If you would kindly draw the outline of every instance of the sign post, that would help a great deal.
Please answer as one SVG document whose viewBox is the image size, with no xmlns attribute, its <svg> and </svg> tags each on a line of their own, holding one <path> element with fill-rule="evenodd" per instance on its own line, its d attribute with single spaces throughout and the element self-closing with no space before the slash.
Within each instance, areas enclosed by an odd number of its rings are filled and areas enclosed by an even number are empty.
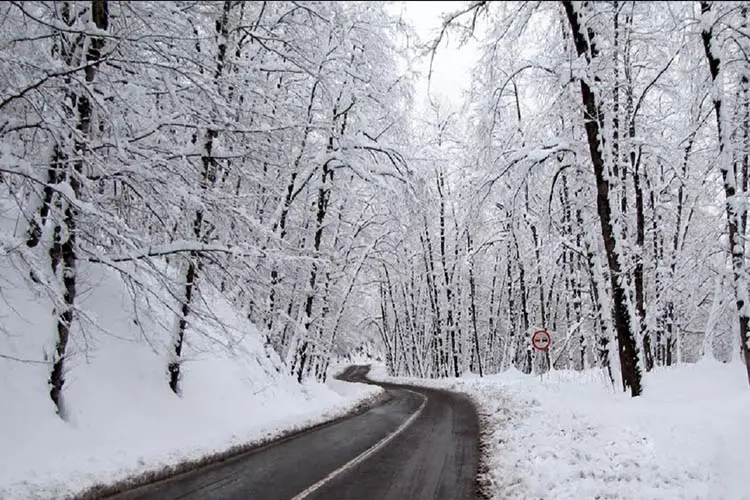
<svg viewBox="0 0 750 500">
<path fill-rule="evenodd" d="M 548 350 L 551 344 L 551 336 L 547 331 L 543 329 L 539 329 L 534 332 L 531 338 L 532 346 L 536 350 L 544 353 L 548 365 L 547 370 L 551 369 L 551 365 L 550 367 Z M 543 372 L 541 372 L 539 377 L 543 379 Z"/>
</svg>

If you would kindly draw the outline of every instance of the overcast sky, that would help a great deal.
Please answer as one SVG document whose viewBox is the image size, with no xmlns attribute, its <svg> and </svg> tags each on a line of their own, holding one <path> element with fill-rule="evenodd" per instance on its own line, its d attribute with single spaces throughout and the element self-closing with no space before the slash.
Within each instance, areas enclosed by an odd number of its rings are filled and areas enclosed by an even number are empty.
<svg viewBox="0 0 750 500">
<path fill-rule="evenodd" d="M 470 71 L 478 56 L 478 52 L 472 43 L 459 48 L 458 42 L 452 38 L 446 43 L 441 44 L 434 61 L 432 78 L 430 91 L 433 98 L 440 97 L 452 103 L 456 110 L 461 105 L 462 91 L 467 90 L 470 83 Z M 466 7 L 467 1 L 403 1 L 394 2 L 394 8 L 397 13 L 401 13 L 404 19 L 412 24 L 420 37 L 425 42 L 436 37 L 439 33 L 444 15 Z M 427 91 L 427 73 L 429 61 L 425 61 L 423 69 L 424 79 L 417 87 L 418 97 L 423 99 Z"/>
</svg>

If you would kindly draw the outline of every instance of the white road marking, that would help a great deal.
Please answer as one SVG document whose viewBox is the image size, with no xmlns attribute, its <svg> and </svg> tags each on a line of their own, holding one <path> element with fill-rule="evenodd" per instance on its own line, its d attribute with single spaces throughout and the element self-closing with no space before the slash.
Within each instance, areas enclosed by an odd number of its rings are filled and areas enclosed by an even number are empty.
<svg viewBox="0 0 750 500">
<path fill-rule="evenodd" d="M 414 414 L 413 414 L 392 433 L 382 439 L 377 443 L 347 463 L 332 472 L 324 478 L 309 487 L 290 500 L 303 500 L 319 489 L 331 480 L 340 474 L 354 467 L 367 459 L 387 444 L 406 429 L 422 412 L 428 401 L 428 397 L 422 394 L 406 389 L 410 392 L 417 394 L 423 398 L 423 402 Z"/>
</svg>

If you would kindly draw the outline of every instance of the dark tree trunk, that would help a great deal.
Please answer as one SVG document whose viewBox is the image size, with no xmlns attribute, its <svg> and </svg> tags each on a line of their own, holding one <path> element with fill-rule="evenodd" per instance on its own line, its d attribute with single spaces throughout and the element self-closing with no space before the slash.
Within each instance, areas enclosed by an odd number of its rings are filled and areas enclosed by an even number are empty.
<svg viewBox="0 0 750 500">
<path fill-rule="evenodd" d="M 424 227 L 424 236 L 420 235 L 421 240 L 425 257 L 426 274 L 431 306 L 435 319 L 433 331 L 433 342 L 435 358 L 433 370 L 435 376 L 447 376 L 448 372 L 447 366 L 444 362 L 445 356 L 442 327 L 441 310 L 439 304 L 439 292 L 437 286 L 437 278 L 429 229 L 428 222 L 425 217 L 423 221 Z"/>
<path fill-rule="evenodd" d="M 745 310 L 748 292 L 745 276 L 744 247 L 743 235 L 739 233 L 746 208 L 741 208 L 742 213 L 738 214 L 733 204 L 737 191 L 737 184 L 734 172 L 730 172 L 729 165 L 724 155 L 726 154 L 728 145 L 722 123 L 724 110 L 721 97 L 717 92 L 713 99 L 714 109 L 717 122 L 717 131 L 719 140 L 720 164 L 726 201 L 726 207 L 729 243 L 733 273 L 735 300 L 740 332 L 741 350 L 743 354 L 749 381 L 750 381 L 750 318 Z M 719 75 L 721 62 L 718 56 L 718 43 L 714 37 L 712 28 L 704 28 L 702 32 L 702 39 L 712 81 L 715 85 Z M 707 15 L 711 10 L 711 3 L 704 1 L 700 1 L 702 15 Z"/>
<path fill-rule="evenodd" d="M 317 256 L 320 250 L 323 233 L 325 227 L 324 223 L 330 197 L 330 180 L 332 180 L 333 172 L 327 163 L 323 165 L 321 176 L 321 185 L 318 191 L 316 222 L 316 228 L 313 240 L 313 246 L 314 254 Z M 313 260 L 309 281 L 309 290 L 306 298 L 304 311 L 305 315 L 303 331 L 307 337 L 312 325 L 313 307 L 315 296 L 315 289 L 319 271 L 317 262 Z M 300 345 L 297 356 L 297 362 L 294 367 L 295 373 L 297 378 L 300 383 L 304 375 L 304 371 L 308 356 L 309 342 L 306 337 Z"/>
<path fill-rule="evenodd" d="M 305 129 L 304 129 L 299 151 L 294 161 L 293 168 L 286 191 L 279 218 L 274 224 L 271 232 L 275 233 L 278 229 L 279 241 L 283 241 L 286 235 L 286 225 L 288 216 L 293 202 L 300 191 L 296 183 L 301 163 L 306 150 L 309 137 L 312 131 L 313 109 L 320 81 L 316 80 L 312 87 L 307 109 L 307 121 Z M 276 263 L 273 263 L 270 274 L 271 282 L 270 286 L 266 326 L 270 333 L 273 328 L 277 299 L 276 295 L 277 290 L 281 283 L 281 277 Z"/>
<path fill-rule="evenodd" d="M 483 377 L 483 370 L 477 322 L 476 303 L 476 287 L 473 269 L 472 243 L 471 236 L 467 233 L 467 251 L 469 255 L 469 275 L 470 297 L 470 310 L 473 332 L 474 347 L 478 370 L 480 377 Z"/>
<path fill-rule="evenodd" d="M 315 258 L 319 257 L 325 225 L 325 221 L 328 211 L 334 177 L 334 172 L 327 160 L 322 166 L 321 173 L 321 182 L 318 190 L 316 220 L 316 228 L 313 240 L 313 247 Z M 307 352 L 309 348 L 309 334 L 312 324 L 313 306 L 319 270 L 317 261 L 313 260 L 310 276 L 308 293 L 305 305 L 305 320 L 303 333 L 307 336 L 302 343 L 304 350 L 299 353 L 297 379 L 301 382 L 304 376 L 305 362 L 309 356 Z M 332 128 L 327 141 L 326 152 L 331 155 L 335 149 L 334 139 L 336 135 L 343 136 L 346 130 L 348 114 L 348 110 L 339 113 L 339 108 L 343 92 L 340 92 L 332 111 Z M 325 272 L 324 294 L 321 304 L 321 312 L 320 323 L 323 323 L 328 313 L 328 289 L 330 282 L 329 272 Z M 396 318 L 398 318 L 391 285 L 389 280 L 388 289 Z M 313 90 L 308 111 L 308 119 L 311 119 L 312 107 L 314 96 Z M 335 247 L 338 236 L 338 231 L 334 237 L 333 247 Z M 396 323 L 395 331 L 398 336 L 399 331 Z M 324 365 L 327 360 L 328 353 L 323 353 L 326 358 Z M 302 158 L 298 155 L 297 162 Z M 394 347 L 398 346 L 395 339 Z M 320 355 L 316 355 L 319 361 Z"/>
<path fill-rule="evenodd" d="M 519 292 L 522 324 L 521 331 L 524 335 L 525 345 L 522 346 L 523 352 L 523 362 L 521 366 L 521 371 L 528 374 L 532 372 L 531 351 L 530 339 L 531 333 L 529 330 L 529 321 L 527 299 L 527 291 L 525 277 L 525 270 L 522 262 L 520 258 L 520 252 L 518 242 L 514 232 L 512 232 L 515 252 L 515 259 L 518 267 L 519 275 Z"/>
<path fill-rule="evenodd" d="M 181 301 L 176 333 L 173 342 L 173 356 L 167 367 L 170 389 L 176 394 L 180 393 L 179 380 L 180 382 L 182 351 L 186 329 L 188 324 L 188 317 L 197 285 L 199 272 L 202 267 L 199 252 L 190 252 L 188 264 L 185 276 L 185 291 Z M 215 186 L 218 176 L 218 163 L 213 154 L 214 143 L 218 137 L 218 131 L 209 127 L 206 131 L 201 159 L 202 167 L 201 190 L 205 192 Z M 216 23 L 216 32 L 219 39 L 218 53 L 213 78 L 215 86 L 219 86 L 221 76 L 226 64 L 226 50 L 229 16 L 232 6 L 231 0 L 225 0 L 221 16 Z M 193 233 L 196 241 L 208 242 L 208 231 L 204 231 L 204 213 L 202 209 L 197 209 L 193 221 Z"/>
<path fill-rule="evenodd" d="M 636 251 L 633 275 L 633 285 L 635 289 L 635 304 L 639 322 L 644 354 L 644 363 L 646 371 L 650 371 L 654 365 L 650 334 L 646 326 L 646 320 L 644 286 L 644 261 L 645 223 L 643 193 L 640 170 L 641 164 L 641 154 L 640 147 L 636 153 L 635 141 L 636 135 L 636 122 L 634 102 L 634 91 L 632 77 L 631 48 L 631 36 L 627 37 L 623 53 L 626 95 L 626 114 L 628 125 L 627 131 L 628 143 L 628 153 L 635 195 L 636 229 Z M 630 27 L 632 23 L 632 14 L 626 14 L 626 26 Z M 623 175 L 623 180 L 627 176 Z"/>
<path fill-rule="evenodd" d="M 488 307 L 488 334 L 487 341 L 488 371 L 493 372 L 499 369 L 495 352 L 496 348 L 495 343 L 497 335 L 497 327 L 499 315 L 499 310 L 496 314 L 495 301 L 496 303 L 496 292 L 497 276 L 499 264 L 499 252 L 497 252 L 495 258 L 492 275 L 489 306 Z"/>
<path fill-rule="evenodd" d="M 511 244 L 509 240 L 507 247 L 506 272 L 506 283 L 508 298 L 508 314 L 509 318 L 508 333 L 506 340 L 505 353 L 510 355 L 509 366 L 515 366 L 517 363 L 517 347 L 515 342 L 517 325 L 515 320 L 516 316 L 515 298 L 513 288 L 513 283 L 511 251 Z"/>
<path fill-rule="evenodd" d="M 385 289 L 382 282 L 379 285 L 381 320 L 382 327 L 380 330 L 381 336 L 386 352 L 386 363 L 388 374 L 395 375 L 394 371 L 393 354 L 391 345 L 391 341 L 389 333 L 389 324 L 387 310 L 387 301 Z"/>
<path fill-rule="evenodd" d="M 446 329 L 449 341 L 451 360 L 451 364 L 454 376 L 458 377 L 460 372 L 456 342 L 455 322 L 454 320 L 452 283 L 449 275 L 446 252 L 446 228 L 445 185 L 442 171 L 438 171 L 437 187 L 440 198 L 439 206 L 440 210 L 439 220 L 440 226 L 440 251 L 444 282 L 446 302 Z"/>
<path fill-rule="evenodd" d="M 54 147 L 51 161 L 47 171 L 47 181 L 43 190 L 43 195 L 42 204 L 39 209 L 39 214 L 38 219 L 35 217 L 30 220 L 26 243 L 28 247 L 33 248 L 37 246 L 43 234 L 43 229 L 51 212 L 55 190 L 51 187 L 61 182 L 61 175 L 64 170 L 67 159 L 58 143 Z"/>
<path fill-rule="evenodd" d="M 613 293 L 613 316 L 617 333 L 623 387 L 630 390 L 632 396 L 638 396 L 642 393 L 641 374 L 638 364 L 638 350 L 627 306 L 627 299 L 624 280 L 620 262 L 621 257 L 616 246 L 616 237 L 613 226 L 610 202 L 610 188 L 605 171 L 606 167 L 603 155 L 604 147 L 600 125 L 603 121 L 603 114 L 592 89 L 583 78 L 580 82 L 586 133 L 597 185 L 597 207 L 610 273 L 611 286 Z M 590 61 L 596 59 L 598 52 L 596 48 L 594 32 L 589 29 L 585 34 L 571 0 L 562 0 L 571 28 L 578 56 L 584 56 Z"/>
<path fill-rule="evenodd" d="M 62 404 L 62 390 L 65 380 L 64 376 L 66 352 L 72 323 L 76 294 L 76 256 L 75 239 L 77 211 L 71 206 L 66 206 L 63 223 L 68 235 L 66 240 L 62 241 L 62 226 L 56 226 L 53 245 L 50 251 L 51 263 L 53 272 L 57 275 L 62 263 L 63 309 L 58 315 L 57 322 L 57 340 L 54 361 L 49 381 L 50 385 L 50 396 L 56 407 L 59 415 L 64 416 Z"/>
<path fill-rule="evenodd" d="M 184 339 L 184 335 L 187 325 L 187 318 L 189 314 L 193 293 L 196 275 L 196 267 L 195 262 L 192 257 L 189 261 L 185 279 L 183 300 L 180 306 L 180 316 L 178 322 L 178 332 L 173 345 L 174 359 L 168 364 L 169 382 L 170 389 L 176 394 L 179 394 L 180 366 L 180 362 Z"/>
<path fill-rule="evenodd" d="M 57 324 L 57 339 L 50 378 L 50 396 L 60 416 L 64 416 L 62 393 L 65 380 L 65 366 L 67 347 L 74 315 L 76 294 L 77 250 L 76 245 L 78 210 L 71 200 L 59 199 L 59 207 L 64 207 L 62 225 L 55 225 L 53 247 L 49 250 L 52 272 L 61 278 L 62 284 L 63 300 L 62 310 L 58 313 Z M 92 106 L 86 91 L 77 96 L 77 110 L 78 118 L 76 127 L 80 135 L 81 140 L 76 140 L 74 145 L 76 158 L 72 165 L 72 170 L 61 165 L 54 165 L 59 181 L 67 180 L 76 199 L 81 195 L 81 178 L 84 174 L 84 159 L 88 154 L 86 141 L 91 135 Z M 92 21 L 100 30 L 108 30 L 109 16 L 107 0 L 93 0 L 91 6 Z M 86 55 L 86 62 L 95 63 L 101 60 L 101 52 L 104 46 L 104 38 L 92 37 Z M 97 65 L 91 63 L 85 71 L 85 82 L 90 85 L 94 83 Z"/>
<path fill-rule="evenodd" d="M 635 151 L 631 151 L 630 156 L 632 168 L 635 192 L 636 218 L 636 244 L 637 252 L 634 273 L 634 283 L 635 289 L 636 309 L 641 325 L 641 332 L 643 340 L 644 354 L 644 360 L 646 371 L 650 371 L 654 366 L 650 334 L 646 327 L 646 318 L 644 288 L 644 260 L 643 251 L 645 240 L 645 221 L 643 197 L 643 190 L 641 184 L 640 163 L 640 154 L 636 155 Z M 631 138 L 635 138 L 635 131 L 633 127 L 631 130 Z"/>
<path fill-rule="evenodd" d="M 71 138 L 67 130 L 54 146 L 50 163 L 47 172 L 47 179 L 43 192 L 42 202 L 37 214 L 30 221 L 27 233 L 27 246 L 33 248 L 38 245 L 51 212 L 55 203 L 55 185 L 65 180 L 68 172 L 69 150 L 67 146 Z M 57 39 L 52 50 L 53 56 L 58 57 L 61 63 L 68 67 L 76 66 L 85 42 L 85 36 L 78 36 L 74 42 L 68 42 L 61 37 Z M 74 109 L 70 106 L 83 105 L 84 109 L 89 105 L 88 96 L 83 96 L 84 100 L 79 103 L 79 97 L 72 88 L 73 79 L 67 75 L 63 80 L 64 90 L 64 114 L 72 120 L 76 118 Z M 71 3 L 66 1 L 61 3 L 59 13 L 60 21 L 71 28 L 74 23 L 74 15 L 71 11 Z M 94 55 L 98 60 L 103 44 L 103 39 L 95 39 L 87 55 L 87 61 L 92 62 L 88 58 Z M 95 75 L 95 65 L 86 73 L 86 77 Z M 81 119 L 79 115 L 76 128 L 81 131 Z M 108 19 L 103 20 L 108 23 Z"/>
</svg>

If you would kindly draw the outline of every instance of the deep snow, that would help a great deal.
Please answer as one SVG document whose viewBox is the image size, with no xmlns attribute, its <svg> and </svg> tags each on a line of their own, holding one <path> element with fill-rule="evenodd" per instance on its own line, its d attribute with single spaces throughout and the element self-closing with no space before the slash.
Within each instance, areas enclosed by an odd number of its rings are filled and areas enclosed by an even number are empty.
<svg viewBox="0 0 750 500">
<path fill-rule="evenodd" d="M 202 307 L 215 316 L 197 320 L 187 333 L 181 398 L 172 393 L 167 384 L 167 353 L 174 318 L 156 294 L 128 290 L 114 272 L 87 266 L 80 271 L 81 309 L 69 347 L 71 356 L 64 391 L 68 422 L 57 417 L 48 395 L 49 365 L 43 359 L 54 345 L 51 305 L 43 292 L 31 292 L 21 275 L 22 266 L 12 267 L 8 258 L 0 261 L 0 354 L 26 360 L 26 363 L 0 357 L 0 499 L 61 498 L 102 483 L 108 483 L 246 443 L 263 441 L 292 429 L 304 427 L 342 415 L 382 390 L 376 387 L 331 380 L 325 384 L 314 383 L 298 384 L 282 367 L 280 360 L 265 347 L 255 327 L 223 298 L 206 287 Z M 157 283 L 151 283 L 151 291 L 159 288 Z"/>
<path fill-rule="evenodd" d="M 644 395 L 634 399 L 612 388 L 601 371 L 555 371 L 542 376 L 529 376 L 516 371 L 480 378 L 475 376 L 433 381 L 386 377 L 382 365 L 374 370 L 372 378 L 444 387 L 467 393 L 476 401 L 486 427 L 484 437 L 488 475 L 484 478 L 495 499 L 576 499 L 619 499 L 658 500 L 681 499 L 732 500 L 750 499 L 750 454 L 747 447 L 750 442 L 750 393 L 743 365 L 738 362 L 726 365 L 711 360 L 659 370 L 646 375 Z"/>
</svg>

